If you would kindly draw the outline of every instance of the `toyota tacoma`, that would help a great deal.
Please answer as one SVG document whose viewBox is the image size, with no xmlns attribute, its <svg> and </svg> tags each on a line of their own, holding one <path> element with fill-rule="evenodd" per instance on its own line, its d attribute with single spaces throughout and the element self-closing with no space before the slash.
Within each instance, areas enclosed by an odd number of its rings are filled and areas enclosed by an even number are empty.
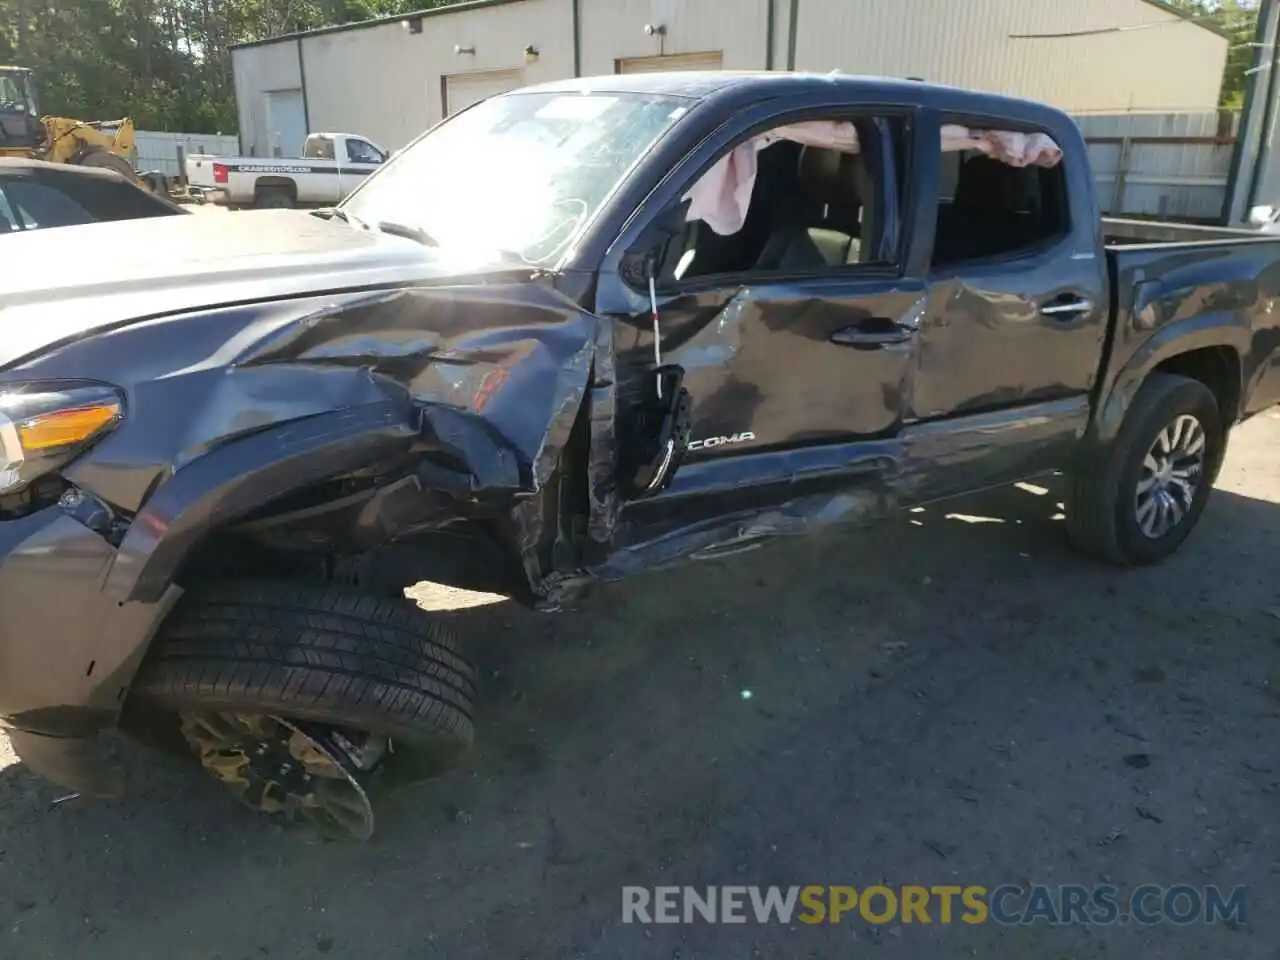
<svg viewBox="0 0 1280 960">
<path fill-rule="evenodd" d="M 332 209 L 164 218 L 29 234 L 6 242 L 0 322 L 0 717 L 18 754 L 31 768 L 81 793 L 112 793 L 120 778 L 95 745 L 133 714 L 165 718 L 206 768 L 254 808 L 307 817 L 330 833 L 365 838 L 374 827 L 367 788 L 399 746 L 456 754 L 471 742 L 476 673 L 449 630 L 404 597 L 405 586 L 425 580 L 502 594 L 537 609 L 557 610 L 594 582 L 752 549 L 772 539 L 871 522 L 899 509 L 1055 472 L 1064 475 L 1066 530 L 1075 547 L 1118 567 L 1155 563 L 1178 550 L 1201 518 L 1234 425 L 1280 400 L 1280 240 L 1252 232 L 1102 219 L 1084 140 L 1069 116 L 1042 104 L 914 82 L 840 76 L 693 73 L 572 79 L 483 100 L 429 130 Z"/>
</svg>

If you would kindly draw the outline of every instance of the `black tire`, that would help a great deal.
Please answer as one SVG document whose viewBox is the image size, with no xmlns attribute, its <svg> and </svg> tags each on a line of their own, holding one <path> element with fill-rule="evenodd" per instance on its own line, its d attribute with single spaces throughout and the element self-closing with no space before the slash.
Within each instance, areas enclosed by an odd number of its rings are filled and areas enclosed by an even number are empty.
<svg viewBox="0 0 1280 960">
<path fill-rule="evenodd" d="M 254 206 L 259 209 L 290 209 L 295 207 L 295 200 L 289 191 L 282 187 L 264 187 L 256 191 Z"/>
<path fill-rule="evenodd" d="M 139 174 L 127 160 L 104 149 L 95 149 L 86 153 L 77 160 L 76 165 L 95 168 L 112 170 L 134 183 L 139 183 Z"/>
<path fill-rule="evenodd" d="M 165 175 L 160 172 L 148 172 L 139 175 L 139 185 L 150 192 L 159 196 L 168 198 L 169 194 L 169 188 Z"/>
<path fill-rule="evenodd" d="M 450 631 L 411 602 L 370 597 L 355 591 L 282 582 L 222 583 L 186 594 L 164 623 L 135 679 L 130 696 L 144 707 L 177 712 L 223 711 L 265 714 L 376 733 L 412 745 L 457 751 L 469 746 L 473 738 L 472 711 L 476 690 L 474 669 L 461 653 Z"/>
<path fill-rule="evenodd" d="M 1088 454 L 1067 476 L 1065 502 L 1066 524 L 1071 543 L 1080 551 L 1119 566 L 1153 565 L 1177 551 L 1195 527 L 1207 503 L 1225 453 L 1226 434 L 1221 411 L 1214 394 L 1201 382 L 1177 375 L 1159 372 L 1152 374 L 1137 393 L 1115 440 Z M 1181 415 L 1196 416 L 1205 432 L 1204 472 L 1183 520 L 1158 539 L 1145 536 L 1139 525 L 1136 497 L 1144 459 L 1161 432 Z"/>
</svg>

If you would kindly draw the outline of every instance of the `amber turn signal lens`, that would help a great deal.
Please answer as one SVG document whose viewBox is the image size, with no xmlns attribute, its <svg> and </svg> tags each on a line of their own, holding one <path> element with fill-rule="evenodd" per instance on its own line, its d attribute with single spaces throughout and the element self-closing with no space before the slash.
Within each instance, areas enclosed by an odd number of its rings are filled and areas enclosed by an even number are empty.
<svg viewBox="0 0 1280 960">
<path fill-rule="evenodd" d="M 77 445 L 91 438 L 101 430 L 119 419 L 121 412 L 119 404 L 97 404 L 93 405 L 54 411 L 18 421 L 15 426 L 24 452 L 31 453 L 46 451 Z"/>
</svg>

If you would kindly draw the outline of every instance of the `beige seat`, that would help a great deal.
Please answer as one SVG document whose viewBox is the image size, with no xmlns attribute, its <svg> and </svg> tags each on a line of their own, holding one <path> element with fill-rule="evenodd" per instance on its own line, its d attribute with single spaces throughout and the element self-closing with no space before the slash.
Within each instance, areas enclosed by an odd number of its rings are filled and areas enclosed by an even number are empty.
<svg viewBox="0 0 1280 960">
<path fill-rule="evenodd" d="M 782 222 L 771 235 L 757 263 L 757 268 L 767 270 L 813 270 L 859 262 L 862 258 L 861 221 L 864 185 L 868 179 L 860 156 L 831 150 L 805 146 L 800 154 L 797 171 L 798 198 L 793 209 L 782 211 Z"/>
</svg>

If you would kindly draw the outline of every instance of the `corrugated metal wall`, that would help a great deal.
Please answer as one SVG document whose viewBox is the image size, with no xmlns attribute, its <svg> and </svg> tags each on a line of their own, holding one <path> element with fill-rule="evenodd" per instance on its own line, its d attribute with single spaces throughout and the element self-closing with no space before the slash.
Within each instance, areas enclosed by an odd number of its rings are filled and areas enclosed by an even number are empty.
<svg viewBox="0 0 1280 960">
<path fill-rule="evenodd" d="M 930 81 L 1038 99 L 1071 111 L 1177 110 L 1210 109 L 1217 103 L 1229 41 L 1143 0 L 879 0 L 802 0 L 796 48 L 796 69 L 921 77 Z M 1011 39 L 1011 35 L 1065 33 L 1158 23 L 1168 24 L 1123 32 L 1065 38 Z"/>
<path fill-rule="evenodd" d="M 1144 0 L 808 0 L 579 0 L 579 67 L 583 75 L 611 74 L 622 60 L 674 54 L 719 53 L 725 69 L 785 69 L 793 58 L 797 69 L 907 76 L 1042 99 L 1075 113 L 1131 110 L 1211 110 L 1216 102 L 1227 50 L 1227 40 Z M 573 0 L 490 0 L 471 7 L 423 17 L 415 33 L 398 20 L 237 49 L 234 57 L 243 149 L 263 155 L 269 149 L 265 103 L 268 92 L 305 84 L 310 128 L 359 132 L 389 149 L 397 149 L 443 116 L 445 87 L 480 88 L 481 71 L 517 71 L 521 82 L 533 83 L 575 75 Z M 1143 28 L 1119 33 L 1061 39 L 1010 39 L 1011 34 L 1065 33 L 1124 26 Z M 1096 152 L 1104 170 L 1114 160 L 1101 145 Z M 1145 144 L 1130 144 L 1137 157 L 1148 152 Z M 1126 191 L 1143 185 L 1130 177 Z"/>
<path fill-rule="evenodd" d="M 145 171 L 157 171 L 175 177 L 181 172 L 178 160 L 179 146 L 188 155 L 201 153 L 228 155 L 238 154 L 240 150 L 239 138 L 235 135 L 187 134 L 138 130 L 135 137 L 138 155 L 138 169 Z"/>
<path fill-rule="evenodd" d="M 1141 215 L 1194 220 L 1215 220 L 1223 214 L 1234 144 L 1239 122 L 1238 113 L 1203 112 L 1076 117 L 1088 144 L 1100 203 L 1105 213 L 1113 215 Z"/>
</svg>

